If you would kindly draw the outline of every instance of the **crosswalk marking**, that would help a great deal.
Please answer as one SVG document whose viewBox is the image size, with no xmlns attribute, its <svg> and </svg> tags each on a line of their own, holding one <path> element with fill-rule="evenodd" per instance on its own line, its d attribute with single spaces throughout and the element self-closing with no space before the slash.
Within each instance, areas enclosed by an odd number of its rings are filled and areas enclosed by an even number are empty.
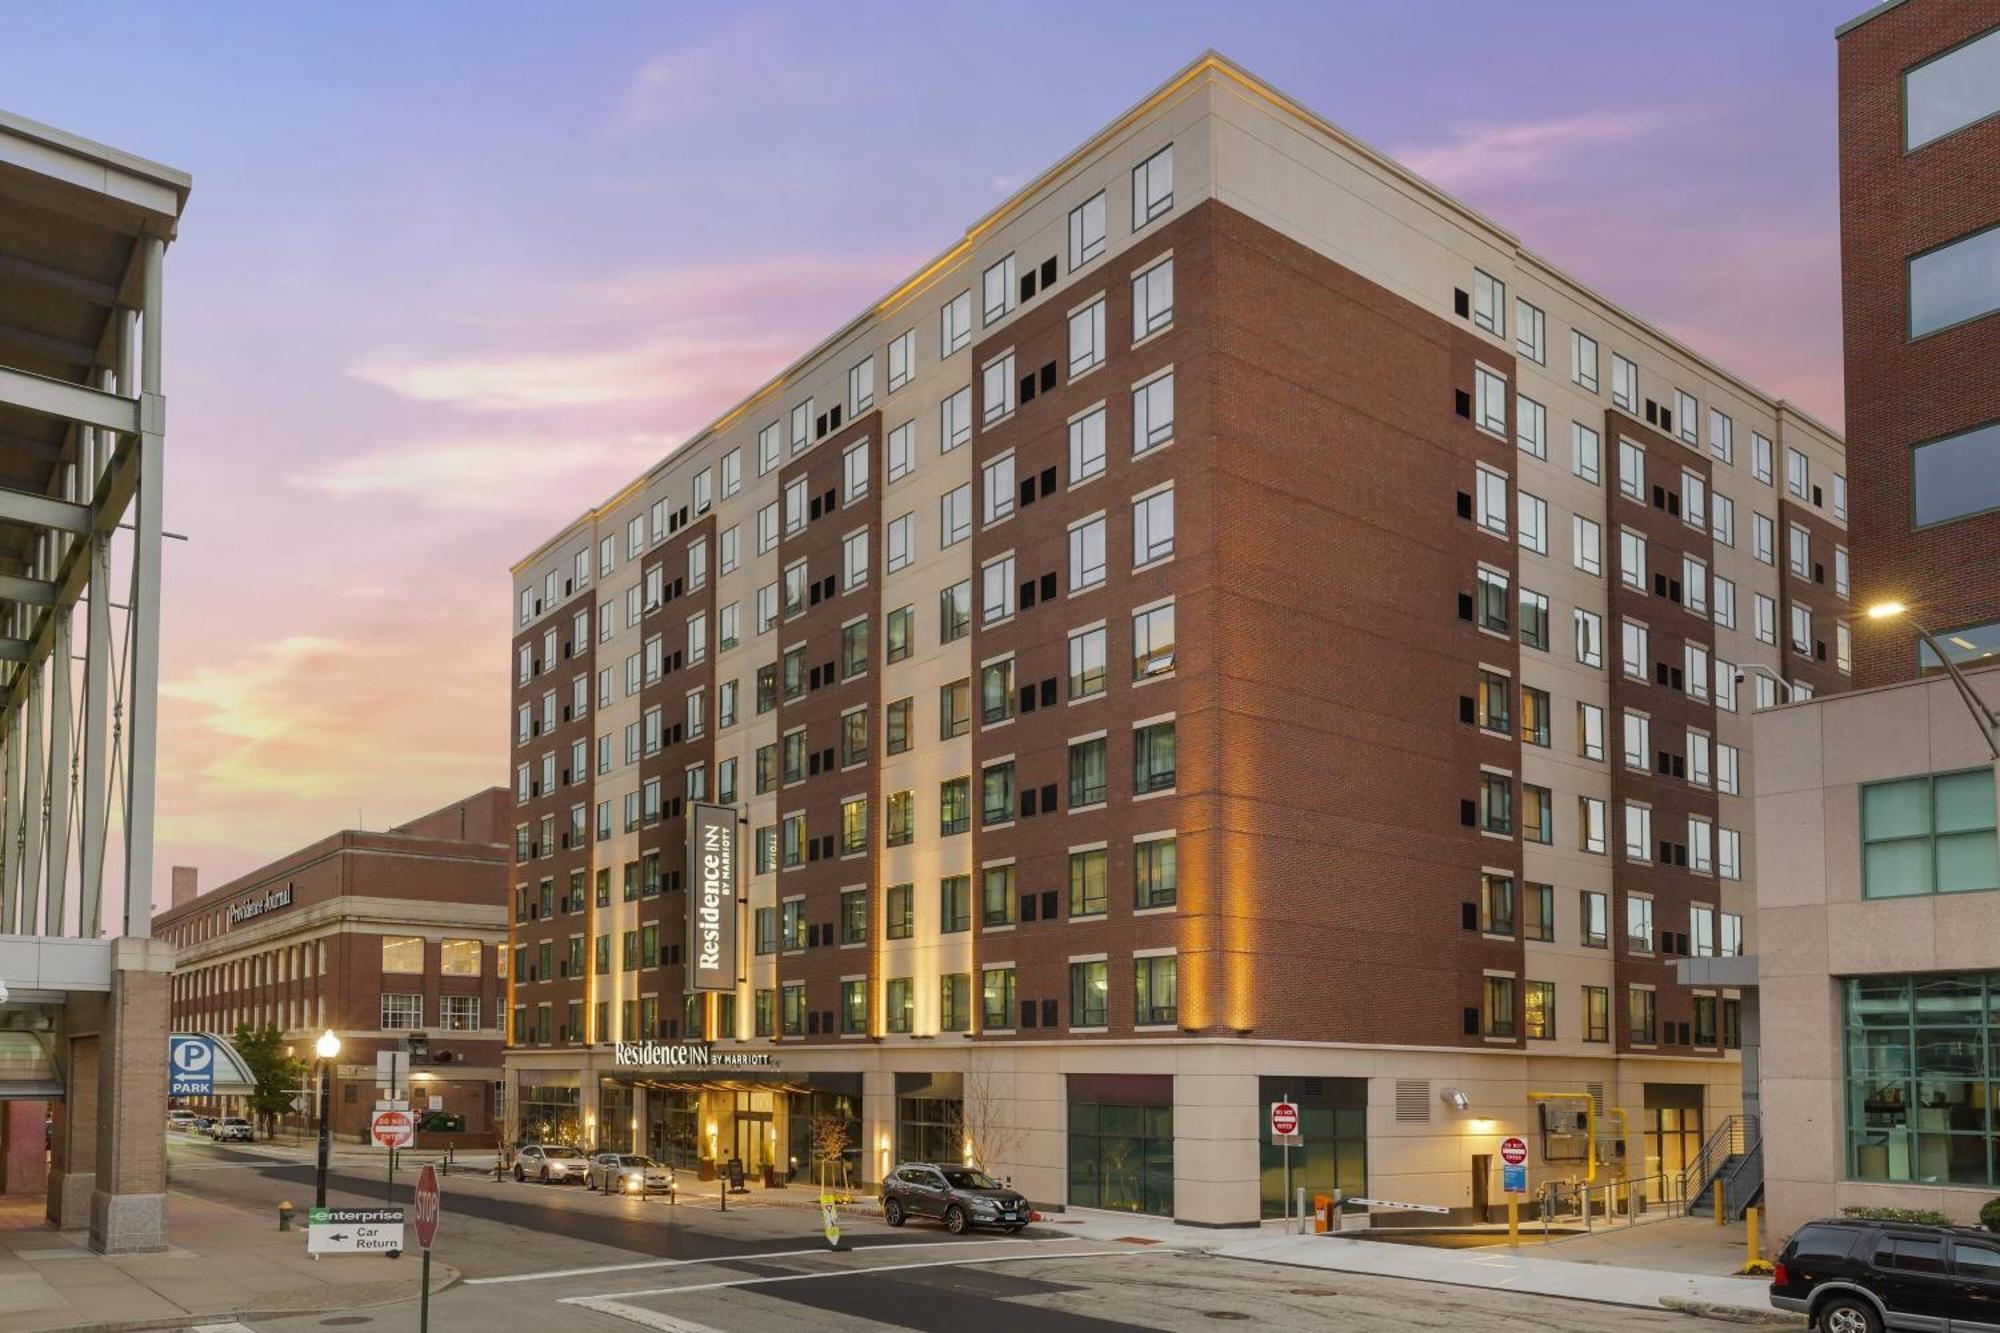
<svg viewBox="0 0 2000 1333">
<path fill-rule="evenodd" d="M 654 1260 L 464 1279 L 462 1285 L 482 1285 L 565 1279 L 606 1274 L 828 1254 L 834 1252 L 822 1245 L 804 1249 L 742 1253 L 695 1258 Z M 897 1251 L 968 1245 L 1043 1245 L 1057 1242 L 1024 1238 L 994 1238 L 974 1241 L 962 1240 L 865 1245 L 856 1245 L 855 1250 L 892 1250 Z"/>
<path fill-rule="evenodd" d="M 637 1308 L 623 1304 L 637 1298 L 681 1295 L 707 1291 L 799 1281 L 843 1278 L 941 1267 L 1084 1258 L 1132 1257 L 1161 1252 L 1157 1250 L 1097 1250 L 981 1256 L 763 1276 L 753 1276 L 673 1287 L 665 1287 L 596 1296 L 561 1297 L 559 1303 L 577 1305 L 624 1317 L 624 1310 Z"/>
</svg>

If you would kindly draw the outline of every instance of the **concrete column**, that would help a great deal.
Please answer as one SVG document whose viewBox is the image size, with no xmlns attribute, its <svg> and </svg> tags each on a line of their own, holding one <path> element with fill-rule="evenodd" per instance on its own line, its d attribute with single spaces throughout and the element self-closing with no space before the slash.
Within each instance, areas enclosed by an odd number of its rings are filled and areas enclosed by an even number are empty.
<svg viewBox="0 0 2000 1333">
<path fill-rule="evenodd" d="M 112 985 L 99 1044 L 97 1174 L 91 1198 L 90 1245 L 101 1253 L 126 1253 L 166 1247 L 165 1143 L 162 1122 L 167 1090 L 168 993 L 174 949 L 163 941 L 128 937 L 114 941 Z M 132 886 L 132 893 L 146 894 L 144 886 Z"/>
<path fill-rule="evenodd" d="M 94 1188 L 97 1157 L 97 1109 L 99 1078 L 99 1034 L 106 1005 L 104 996 L 72 993 L 65 1002 L 59 1039 L 65 1098 L 57 1104 L 47 1194 L 46 1218 L 57 1230 L 81 1230 L 89 1226 L 91 1194 Z"/>
<path fill-rule="evenodd" d="M 18 1195 L 45 1194 L 48 1184 L 45 1119 L 50 1107 L 46 1101 L 21 1101 L 0 1102 L 0 1194 Z"/>
<path fill-rule="evenodd" d="M 897 1164 L 895 1075 L 893 1071 L 879 1068 L 863 1070 L 862 1117 L 862 1151 L 860 1155 L 863 1184 L 876 1184 Z"/>
</svg>

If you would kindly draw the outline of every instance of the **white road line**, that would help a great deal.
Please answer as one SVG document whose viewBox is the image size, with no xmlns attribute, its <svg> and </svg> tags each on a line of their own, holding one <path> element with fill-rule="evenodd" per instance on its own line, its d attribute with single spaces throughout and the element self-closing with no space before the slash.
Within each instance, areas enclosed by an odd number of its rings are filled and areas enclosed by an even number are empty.
<svg viewBox="0 0 2000 1333">
<path fill-rule="evenodd" d="M 665 1333 L 723 1333 L 711 1326 L 634 1306 L 623 1305 L 614 1301 L 606 1301 L 602 1306 L 589 1306 L 601 1313 Z"/>
<path fill-rule="evenodd" d="M 625 1272 L 837 1253 L 821 1245 L 816 1247 L 792 1250 L 721 1255 L 704 1258 L 668 1259 L 464 1279 L 460 1285 L 502 1284 L 561 1279 Z M 965 1240 L 855 1246 L 849 1252 L 880 1250 L 895 1251 L 967 1245 Z M 981 1245 L 1046 1245 L 1059 1241 L 1017 1238 L 993 1238 L 969 1243 Z"/>
<path fill-rule="evenodd" d="M 602 1295 L 558 1298 L 560 1303 L 577 1305 L 612 1313 L 623 1302 L 643 1297 L 680 1295 L 706 1291 L 798 1281 L 853 1277 L 940 1267 L 1097 1257 L 1132 1257 L 1157 1251 L 1159 1247 L 1149 1250 L 1122 1249 L 1118 1250 L 1073 1251 L 1051 1254 L 1017 1254 L 942 1260 L 765 1276 L 752 1276 L 729 1280 Z"/>
</svg>

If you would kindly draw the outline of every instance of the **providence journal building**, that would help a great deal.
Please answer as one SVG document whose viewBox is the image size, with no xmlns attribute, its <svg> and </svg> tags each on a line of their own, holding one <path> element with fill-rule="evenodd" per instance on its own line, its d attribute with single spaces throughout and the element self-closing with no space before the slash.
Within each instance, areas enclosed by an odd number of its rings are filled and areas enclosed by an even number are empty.
<svg viewBox="0 0 2000 1333">
<path fill-rule="evenodd" d="M 1675 984 L 1674 959 L 1746 949 L 1749 715 L 1781 677 L 1822 692 L 1845 686 L 1848 651 L 1841 440 L 1568 278 L 1502 229 L 1212 54 L 1054 166 L 868 312 L 514 567 L 513 728 L 516 806 L 508 1130 L 811 1178 L 811 1120 L 845 1116 L 861 1181 L 908 1157 L 976 1156 L 1043 1204 L 1129 1208 L 1228 1226 L 1278 1212 L 1282 1187 L 1264 1105 L 1284 1094 L 1303 1104 L 1299 1184 L 1466 1210 L 1500 1197 L 1491 1157 L 1504 1134 L 1530 1135 L 1534 1181 L 1583 1173 L 1583 1135 L 1543 1132 L 1540 1092 L 1596 1108 L 1630 1175 L 1678 1172 L 1741 1099 L 1738 995 Z M 686 822 L 694 805 L 725 807 L 742 828 L 740 959 L 733 988 L 687 991 Z"/>
</svg>

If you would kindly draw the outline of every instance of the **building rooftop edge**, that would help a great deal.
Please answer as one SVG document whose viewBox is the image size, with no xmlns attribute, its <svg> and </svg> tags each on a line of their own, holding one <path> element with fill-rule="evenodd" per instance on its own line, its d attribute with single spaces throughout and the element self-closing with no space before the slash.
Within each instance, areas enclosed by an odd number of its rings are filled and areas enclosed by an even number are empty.
<svg viewBox="0 0 2000 1333">
<path fill-rule="evenodd" d="M 175 191 L 183 207 L 192 186 L 192 178 L 189 173 L 109 145 L 71 133 L 4 109 L 0 109 L 0 130 L 74 156 L 97 163 L 108 169 L 146 178 Z"/>
<path fill-rule="evenodd" d="M 587 508 L 541 541 L 508 568 L 515 577 L 579 527 L 618 505 L 668 465 L 677 454 L 725 429 L 869 319 L 917 291 L 950 262 L 971 248 L 978 237 L 1024 206 L 1072 167 L 1136 120 L 1205 73 L 1214 72 L 1326 134 L 1452 212 L 1490 232 L 1525 261 L 1619 315 L 1689 359 L 1768 403 L 1775 414 L 1789 409 L 1844 447 L 1844 436 L 1785 399 L 1778 398 L 1694 350 L 1520 243 L 1519 236 L 1376 147 L 1352 134 L 1210 47 L 973 223 L 961 237 L 908 278 L 810 348 L 707 425 L 689 435 L 604 500 Z M 1889 0 L 1861 21 L 1904 0 Z"/>
<path fill-rule="evenodd" d="M 1902 5 L 1907 0 L 1882 0 L 1882 2 L 1860 14 L 1838 25 L 1833 32 L 1836 38 L 1844 37 L 1849 32 Z"/>
<path fill-rule="evenodd" d="M 1876 694 L 1922 686 L 1951 686 L 1950 677 L 1944 673 L 1939 673 L 1859 688 L 1852 688 L 1802 699 L 1791 700 L 1755 710 L 1756 715 L 1856 699 Z M 1967 666 L 1960 663 L 1960 671 L 1970 680 L 1979 680 L 2000 673 L 2000 662 L 1984 666 Z"/>
</svg>

